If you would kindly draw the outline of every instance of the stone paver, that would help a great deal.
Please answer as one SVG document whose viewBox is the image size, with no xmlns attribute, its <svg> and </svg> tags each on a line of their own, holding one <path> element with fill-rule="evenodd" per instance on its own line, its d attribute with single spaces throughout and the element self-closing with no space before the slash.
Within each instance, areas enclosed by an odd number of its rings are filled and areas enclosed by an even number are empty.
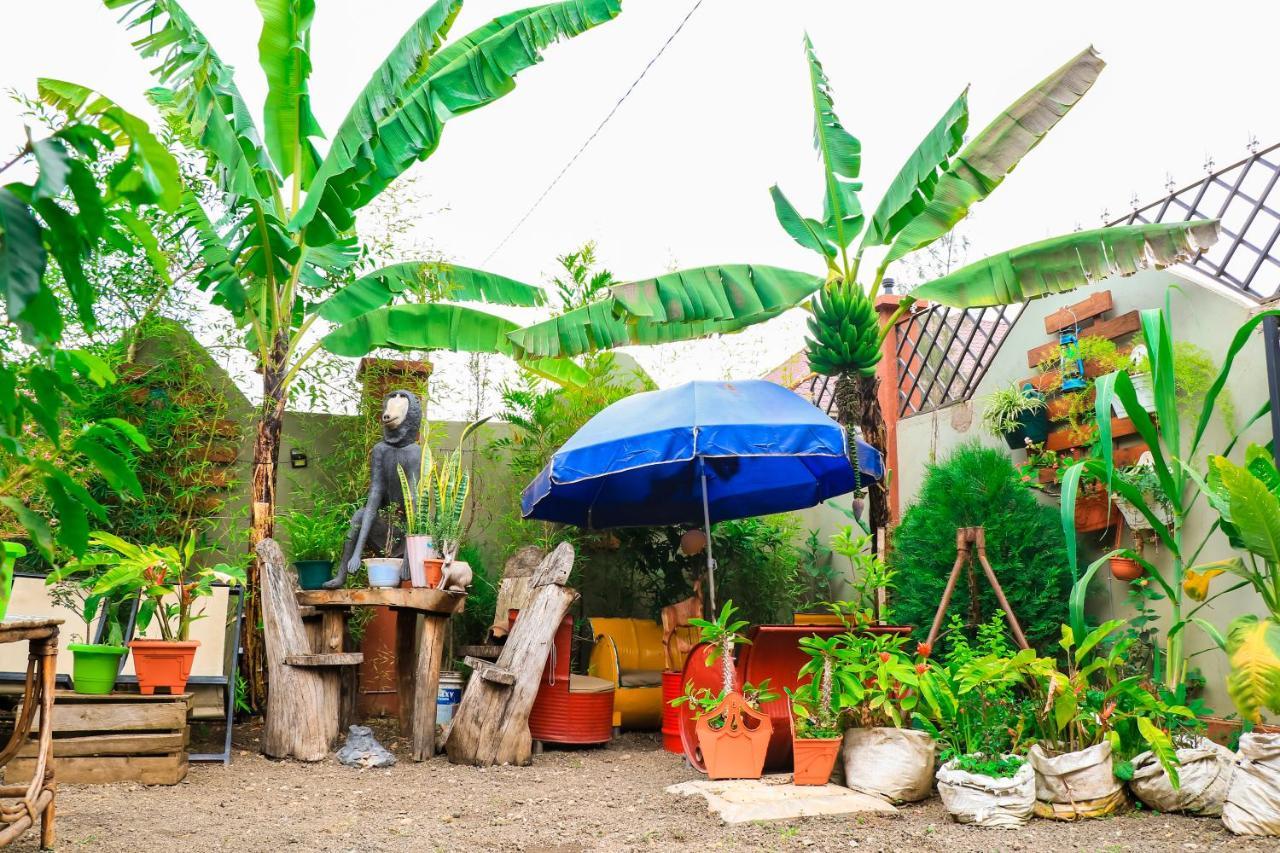
<svg viewBox="0 0 1280 853">
<path fill-rule="evenodd" d="M 758 780 L 689 781 L 666 787 L 668 793 L 686 796 L 701 795 L 706 799 L 709 809 L 731 824 L 755 821 L 782 820 L 815 815 L 831 815 L 870 812 L 894 814 L 897 810 L 891 805 L 876 797 L 833 784 L 821 786 L 798 786 L 791 783 L 791 774 L 777 774 Z"/>
</svg>

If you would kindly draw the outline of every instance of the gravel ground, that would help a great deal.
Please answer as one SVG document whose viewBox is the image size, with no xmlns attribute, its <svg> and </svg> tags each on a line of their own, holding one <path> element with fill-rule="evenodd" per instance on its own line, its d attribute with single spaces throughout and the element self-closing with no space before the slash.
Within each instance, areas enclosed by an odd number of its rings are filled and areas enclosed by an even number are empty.
<svg viewBox="0 0 1280 853">
<path fill-rule="evenodd" d="M 153 851 L 405 851 L 512 850 L 535 851 L 712 850 L 915 851 L 1070 850 L 1105 851 L 1280 850 L 1280 841 L 1235 838 L 1216 820 L 1137 813 L 1074 824 L 1035 820 L 1021 831 L 981 830 L 951 824 L 938 799 L 902 808 L 897 816 L 831 817 L 728 826 L 708 812 L 702 799 L 666 795 L 665 786 L 695 777 L 678 757 L 663 752 L 655 734 L 627 734 L 602 750 L 555 750 L 536 757 L 531 768 L 455 768 L 440 757 L 421 765 L 409 761 L 392 728 L 377 731 L 402 762 L 386 770 L 352 770 L 332 761 L 313 765 L 266 760 L 256 752 L 252 727 L 237 729 L 237 752 L 231 767 L 196 765 L 182 784 L 171 787 L 65 785 L 59 790 L 57 822 L 59 849 Z M 30 831 L 13 849 L 35 851 L 37 835 Z"/>
</svg>

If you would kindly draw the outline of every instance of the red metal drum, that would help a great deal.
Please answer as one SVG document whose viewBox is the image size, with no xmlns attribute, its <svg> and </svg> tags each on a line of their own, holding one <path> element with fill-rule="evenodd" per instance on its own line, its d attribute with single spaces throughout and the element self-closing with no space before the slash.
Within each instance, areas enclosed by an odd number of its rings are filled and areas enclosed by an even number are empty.
<svg viewBox="0 0 1280 853">
<path fill-rule="evenodd" d="M 680 730 L 680 709 L 672 706 L 671 701 L 683 694 L 682 671 L 667 670 L 662 673 L 662 733 L 664 750 L 678 754 L 684 751 Z"/>
<path fill-rule="evenodd" d="M 529 718 L 530 734 L 536 740 L 564 744 L 605 744 L 611 739 L 614 693 L 613 685 L 605 680 L 570 674 L 573 616 L 566 616 L 555 636 L 553 646 Z"/>
<path fill-rule="evenodd" d="M 788 701 L 784 688 L 795 690 L 799 684 L 798 671 L 810 658 L 799 646 L 800 639 L 812 636 L 830 637 L 845 632 L 844 626 L 822 625 L 764 625 L 752 627 L 747 633 L 751 643 L 741 647 L 738 662 L 738 676 L 741 682 L 758 685 L 767 678 L 770 682 L 770 689 L 780 698 L 762 704 L 761 709 L 771 717 L 773 729 L 765 765 L 766 771 L 785 772 L 792 769 L 792 735 Z M 874 634 L 904 634 L 910 632 L 910 627 L 890 626 L 873 626 L 862 631 Z"/>
<path fill-rule="evenodd" d="M 714 695 L 718 695 L 723 687 L 723 674 L 721 664 L 719 660 L 709 666 L 706 662 L 706 654 L 711 648 L 707 643 L 699 643 L 690 651 L 681 674 L 676 696 L 683 695 L 685 687 L 690 680 L 695 688 L 707 688 Z M 686 703 L 678 708 L 678 721 L 679 733 L 685 756 L 694 768 L 705 773 L 705 766 L 700 752 L 695 728 L 694 709 Z"/>
</svg>

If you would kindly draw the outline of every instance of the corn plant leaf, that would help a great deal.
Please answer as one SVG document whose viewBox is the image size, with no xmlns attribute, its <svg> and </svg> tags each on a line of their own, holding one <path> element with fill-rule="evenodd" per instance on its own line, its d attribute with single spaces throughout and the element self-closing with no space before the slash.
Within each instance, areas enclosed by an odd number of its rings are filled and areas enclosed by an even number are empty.
<svg viewBox="0 0 1280 853">
<path fill-rule="evenodd" d="M 143 58 L 160 58 L 152 73 L 163 88 L 147 93 L 169 120 L 180 122 L 184 133 L 207 153 L 212 174 L 228 208 L 235 208 L 244 197 L 268 204 L 279 185 L 279 177 L 269 157 L 246 104 L 235 83 L 232 68 L 224 64 L 201 31 L 176 0 L 103 0 L 106 9 L 125 9 L 122 20 L 127 28 L 144 33 L 132 45 Z"/>
<path fill-rule="evenodd" d="M 322 245 L 354 225 L 354 211 L 368 203 L 414 162 L 427 159 L 437 148 L 445 121 L 493 102 L 515 89 L 515 75 L 541 60 L 543 51 L 561 38 L 574 37 L 619 15 L 621 0 L 563 0 L 505 15 L 431 55 L 456 11 L 453 4 L 436 4 L 418 21 L 375 75 L 343 122 L 312 183 L 306 199 L 289 227 L 306 230 L 306 241 L 312 245 Z"/>
<path fill-rule="evenodd" d="M 829 81 L 817 57 L 811 41 L 806 34 L 804 41 L 814 113 L 814 143 L 824 166 L 824 227 L 827 239 L 841 249 L 847 248 L 861 230 L 864 219 L 858 194 L 862 187 L 858 180 L 862 158 L 860 142 L 844 128 L 834 110 L 833 97 Z"/>
<path fill-rule="evenodd" d="M 809 274 L 767 266 L 738 264 L 697 268 L 610 286 L 607 297 L 551 319 L 517 330 L 510 335 L 520 357 L 545 357 L 572 356 L 625 345 L 673 342 L 735 331 L 777 315 L 799 304 L 823 285 L 823 279 Z"/>
<path fill-rule="evenodd" d="M 472 301 L 523 307 L 542 305 L 546 299 L 542 288 L 496 274 L 445 262 L 428 261 L 393 264 L 363 275 L 319 305 L 318 312 L 323 319 L 336 323 L 349 322 L 365 312 L 384 306 L 406 292 L 416 295 L 421 301 Z"/>
<path fill-rule="evenodd" d="M 1115 275 L 1128 276 L 1148 267 L 1162 268 L 1188 259 L 1214 244 L 1219 234 L 1217 220 L 1107 227 L 1054 237 L 991 256 L 914 288 L 911 295 L 919 300 L 928 299 L 955 307 L 970 308 L 1009 304 L 1063 292 Z"/>
<path fill-rule="evenodd" d="M 939 179 L 928 203 L 920 213 L 901 229 L 884 261 L 885 266 L 912 252 L 923 248 L 948 232 L 966 216 L 973 205 L 989 196 L 1018 163 L 1089 90 L 1105 64 L 1090 46 L 1054 72 L 1008 107 L 962 149 Z"/>
<path fill-rule="evenodd" d="M 913 152 L 892 181 L 875 209 L 861 243 L 862 248 L 889 244 L 905 226 L 923 212 L 931 199 L 940 177 L 963 143 L 969 117 L 966 88 L 948 109 Z"/>
<path fill-rule="evenodd" d="M 1264 707 L 1274 713 L 1280 713 L 1280 625 L 1270 619 L 1261 620 L 1253 615 L 1245 615 L 1234 620 L 1229 628 L 1226 643 L 1231 669 L 1227 682 L 1228 691 L 1242 718 L 1257 722 L 1261 721 L 1261 711 Z"/>
<path fill-rule="evenodd" d="M 1210 421 L 1214 417 L 1218 399 L 1224 388 L 1236 358 L 1250 341 L 1254 330 L 1266 317 L 1280 317 L 1280 309 L 1270 309 L 1253 315 L 1237 330 L 1223 359 L 1221 369 L 1205 395 L 1197 425 L 1188 455 L 1194 457 Z M 1255 417 L 1254 421 L 1270 409 L 1267 402 Z"/>
<path fill-rule="evenodd" d="M 315 0 L 256 0 L 263 22 L 258 46 L 259 61 L 267 80 L 268 89 L 264 106 L 264 142 L 283 179 L 298 172 L 301 188 L 305 189 L 321 160 L 312 139 L 324 135 L 311 109 L 308 82 L 311 73 L 310 30 L 315 12 Z"/>
</svg>

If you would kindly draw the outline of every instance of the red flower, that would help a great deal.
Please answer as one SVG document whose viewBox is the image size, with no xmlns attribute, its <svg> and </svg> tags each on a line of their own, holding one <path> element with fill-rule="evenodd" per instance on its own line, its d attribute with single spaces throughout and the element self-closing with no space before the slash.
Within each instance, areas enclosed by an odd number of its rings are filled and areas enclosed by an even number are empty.
<svg viewBox="0 0 1280 853">
<path fill-rule="evenodd" d="M 922 663 L 918 663 L 916 666 L 916 670 L 917 674 L 924 674 L 928 668 L 926 664 Z"/>
<path fill-rule="evenodd" d="M 879 657 L 880 661 L 884 663 L 888 663 L 892 657 L 888 652 L 880 652 Z"/>
<path fill-rule="evenodd" d="M 923 658 L 928 658 L 932 651 L 930 643 L 926 642 L 919 642 L 917 649 L 917 654 Z"/>
</svg>

